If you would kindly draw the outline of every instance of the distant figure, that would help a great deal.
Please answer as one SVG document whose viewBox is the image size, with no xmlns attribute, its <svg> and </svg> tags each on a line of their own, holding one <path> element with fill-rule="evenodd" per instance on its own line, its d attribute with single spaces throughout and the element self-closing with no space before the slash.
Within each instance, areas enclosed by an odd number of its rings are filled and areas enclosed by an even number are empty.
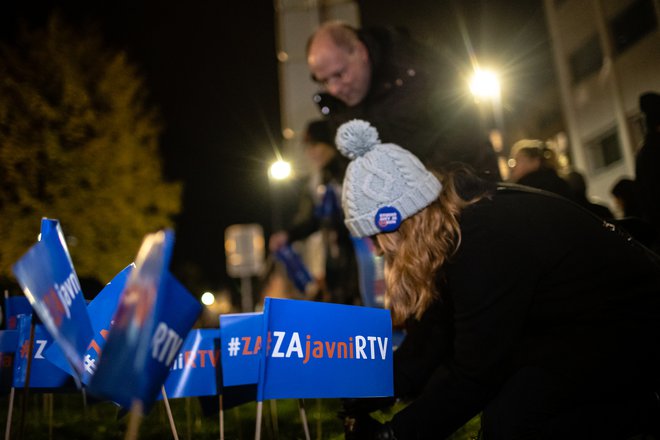
<svg viewBox="0 0 660 440">
<path fill-rule="evenodd" d="M 640 200 L 644 219 L 650 222 L 656 231 L 656 236 L 660 237 L 660 94 L 649 92 L 641 95 L 639 101 L 640 109 L 645 117 L 646 133 L 644 142 L 636 157 L 636 180 L 640 196 Z M 660 248 L 660 244 L 656 243 L 656 250 Z"/>
<path fill-rule="evenodd" d="M 633 180 L 626 178 L 620 178 L 615 184 L 610 191 L 614 199 L 615 204 L 622 217 L 633 217 L 642 218 L 643 214 L 640 202 L 636 184 Z"/>
<path fill-rule="evenodd" d="M 517 141 L 512 147 L 511 152 L 511 171 L 510 178 L 513 182 L 539 189 L 546 190 L 570 199 L 572 198 L 572 192 L 567 182 L 560 177 L 557 172 L 558 166 L 557 157 L 554 151 L 546 146 L 544 141 L 538 140 L 525 139 Z"/>
<path fill-rule="evenodd" d="M 316 95 L 319 105 L 336 128 L 341 124 L 355 118 L 367 120 L 376 127 L 385 141 L 404 143 L 424 162 L 436 168 L 442 168 L 454 162 L 461 162 L 471 167 L 481 176 L 490 180 L 500 180 L 497 158 L 485 133 L 480 132 L 477 109 L 458 106 L 456 93 L 460 76 L 449 62 L 442 65 L 439 55 L 432 49 L 416 42 L 404 31 L 388 28 L 356 29 L 342 22 L 330 21 L 321 25 L 308 41 L 307 60 L 312 77 L 322 88 L 322 93 Z"/>
<path fill-rule="evenodd" d="M 622 178 L 612 187 L 611 192 L 618 210 L 622 213 L 622 216 L 614 222 L 621 226 L 640 242 L 648 247 L 652 247 L 656 240 L 656 232 L 651 223 L 643 218 L 643 214 L 639 200 L 639 194 L 636 183 L 632 179 Z"/>
<path fill-rule="evenodd" d="M 359 294 L 357 276 L 357 265 L 349 233 L 344 224 L 340 204 L 341 185 L 348 161 L 339 154 L 334 144 L 334 133 L 326 120 L 315 120 L 308 123 L 303 141 L 305 153 L 312 166 L 313 173 L 308 180 L 303 183 L 306 188 L 302 191 L 298 211 L 294 217 L 292 226 L 288 230 L 275 232 L 269 239 L 269 251 L 274 252 L 285 244 L 306 238 L 314 232 L 321 231 L 325 266 L 321 292 L 324 296 L 309 299 L 315 299 L 341 303 L 353 304 L 359 302 Z"/>
<path fill-rule="evenodd" d="M 604 220 L 609 220 L 614 218 L 614 216 L 608 207 L 590 201 L 587 196 L 587 186 L 583 175 L 576 171 L 572 171 L 567 175 L 566 180 L 572 192 L 572 199 L 577 203 Z"/>
</svg>

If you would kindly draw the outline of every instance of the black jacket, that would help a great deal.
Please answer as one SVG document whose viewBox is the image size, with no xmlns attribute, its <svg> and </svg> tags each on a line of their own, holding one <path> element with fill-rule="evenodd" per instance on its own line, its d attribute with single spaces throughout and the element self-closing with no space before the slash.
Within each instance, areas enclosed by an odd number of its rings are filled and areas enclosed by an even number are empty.
<svg viewBox="0 0 660 440">
<path fill-rule="evenodd" d="M 395 391 L 399 396 L 416 395 L 414 402 L 396 415 L 392 423 L 398 438 L 444 438 L 483 409 L 509 377 L 524 366 L 540 367 L 576 383 L 606 384 L 609 391 L 636 385 L 651 387 L 649 369 L 654 368 L 660 346 L 660 267 L 640 248 L 606 227 L 602 221 L 570 202 L 561 198 L 505 189 L 464 209 L 460 218 L 462 240 L 458 251 L 444 267 L 437 281 L 442 297 L 413 329 L 395 356 Z"/>
<path fill-rule="evenodd" d="M 407 34 L 393 29 L 374 28 L 359 31 L 358 36 L 367 47 L 372 65 L 372 78 L 369 92 L 363 101 L 352 108 L 338 102 L 333 105 L 329 115 L 335 129 L 343 123 L 355 118 L 367 120 L 378 130 L 381 141 L 399 145 L 409 150 L 433 168 L 440 169 L 454 162 L 459 162 L 469 165 L 481 176 L 491 180 L 501 180 L 496 157 L 485 134 L 480 128 L 476 110 L 471 101 L 466 105 L 455 92 L 464 88 L 459 82 L 460 77 L 448 62 L 444 64 L 437 53 L 411 39 Z"/>
</svg>

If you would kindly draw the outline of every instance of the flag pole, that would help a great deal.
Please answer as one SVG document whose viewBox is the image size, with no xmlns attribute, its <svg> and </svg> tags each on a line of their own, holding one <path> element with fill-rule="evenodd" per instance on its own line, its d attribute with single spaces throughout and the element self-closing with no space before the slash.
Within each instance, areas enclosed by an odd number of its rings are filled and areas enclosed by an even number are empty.
<svg viewBox="0 0 660 440">
<path fill-rule="evenodd" d="M 255 435 L 255 440 L 260 440 L 261 438 L 262 412 L 263 414 L 263 401 L 258 401 L 257 404 L 256 420 Z"/>
<path fill-rule="evenodd" d="M 27 356 L 26 377 L 24 385 L 24 389 L 22 407 L 21 416 L 19 424 L 19 439 L 23 438 L 25 423 L 25 414 L 27 410 L 27 402 L 29 391 L 29 384 L 30 380 L 32 355 L 34 347 L 34 343 L 35 331 L 36 326 L 34 314 L 31 319 L 30 330 L 30 334 L 28 346 Z"/>
<path fill-rule="evenodd" d="M 136 440 L 138 436 L 139 426 L 140 426 L 142 413 L 143 405 L 142 401 L 138 399 L 134 399 L 132 403 L 130 412 L 125 440 Z"/>
<path fill-rule="evenodd" d="M 179 440 L 178 434 L 176 428 L 173 417 L 171 409 L 164 386 L 161 387 L 161 392 L 163 397 L 163 401 L 165 405 L 166 411 L 173 436 L 175 440 Z"/>
<path fill-rule="evenodd" d="M 12 386 L 10 391 L 9 400 L 7 420 L 7 423 L 5 431 L 5 440 L 9 440 L 10 438 L 13 407 L 15 391 L 15 387 Z"/>
<path fill-rule="evenodd" d="M 224 440 L 224 417 L 223 400 L 223 396 L 221 393 L 219 396 L 219 430 L 220 440 Z"/>
<path fill-rule="evenodd" d="M 309 428 L 306 413 L 304 399 L 298 399 L 299 411 L 304 431 L 306 440 L 311 440 L 310 437 Z"/>
</svg>

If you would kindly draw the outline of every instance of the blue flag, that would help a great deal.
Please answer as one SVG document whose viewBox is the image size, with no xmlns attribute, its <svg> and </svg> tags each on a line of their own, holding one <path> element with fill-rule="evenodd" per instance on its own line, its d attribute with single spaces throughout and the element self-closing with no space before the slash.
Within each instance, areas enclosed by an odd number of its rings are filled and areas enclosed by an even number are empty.
<svg viewBox="0 0 660 440">
<path fill-rule="evenodd" d="M 384 261 L 383 257 L 376 255 L 374 251 L 374 246 L 370 237 L 358 238 L 351 236 L 358 266 L 359 287 L 362 301 L 365 306 L 370 307 L 383 307 L 385 295 L 384 268 Z"/>
<path fill-rule="evenodd" d="M 111 321 L 119 303 L 119 299 L 126 283 L 127 278 L 135 265 L 131 263 L 112 279 L 87 306 L 88 313 L 91 321 L 94 337 L 89 343 L 83 360 L 85 370 L 81 381 L 87 386 L 98 365 L 100 355 L 111 327 Z M 52 363 L 72 375 L 73 373 L 62 351 L 57 344 L 53 344 L 45 353 L 45 357 Z"/>
<path fill-rule="evenodd" d="M 225 387 L 254 384 L 258 383 L 259 373 L 260 353 L 264 344 L 262 339 L 263 313 L 240 313 L 220 315 L 221 364 L 222 370 L 222 385 Z"/>
<path fill-rule="evenodd" d="M 168 398 L 176 398 L 200 396 L 212 396 L 220 394 L 220 388 L 218 380 L 219 354 L 219 331 L 215 329 L 197 329 L 190 332 L 173 363 L 164 385 Z"/>
<path fill-rule="evenodd" d="M 35 328 L 30 374 L 29 388 L 56 389 L 71 385 L 70 378 L 71 376 L 55 366 L 45 358 L 44 353 L 49 347 L 55 343 L 53 338 L 43 325 L 37 324 Z M 25 386 L 27 375 L 27 364 L 29 351 L 30 331 L 32 319 L 32 315 L 20 315 L 18 326 L 18 339 L 17 343 L 13 374 L 13 386 L 18 388 Z"/>
<path fill-rule="evenodd" d="M 58 343 L 76 374 L 77 379 L 82 377 L 84 355 L 93 333 L 79 281 L 67 250 L 62 232 L 55 220 L 45 220 L 42 225 L 41 240 L 29 249 L 13 267 L 13 271 L 31 305 L 49 332 Z"/>
<path fill-rule="evenodd" d="M 136 266 L 128 278 L 104 348 L 96 371 L 90 383 L 89 392 L 98 397 L 110 399 L 125 407 L 130 407 L 134 400 L 141 400 L 145 412 L 149 411 L 187 334 L 201 311 L 201 305 L 167 270 L 174 239 L 173 233 L 168 230 L 148 235 L 143 242 L 135 262 Z"/>
<path fill-rule="evenodd" d="M 0 393 L 3 394 L 12 387 L 13 379 L 13 363 L 18 343 L 18 330 L 2 330 L 0 333 Z"/>
<path fill-rule="evenodd" d="M 393 395 L 392 348 L 392 326 L 389 310 L 326 303 L 266 298 L 264 310 L 264 329 L 261 334 L 269 338 L 266 351 L 262 351 L 262 359 L 258 389 L 258 400 L 289 398 L 380 397 Z"/>
<path fill-rule="evenodd" d="M 309 285 L 314 282 L 314 280 L 301 258 L 292 248 L 288 243 L 278 249 L 275 254 L 278 260 L 284 264 L 289 278 L 300 292 L 306 293 Z"/>
<path fill-rule="evenodd" d="M 5 305 L 4 309 L 6 326 L 7 330 L 13 330 L 17 328 L 17 316 L 23 314 L 32 314 L 32 308 L 28 299 L 24 296 L 12 296 L 5 298 Z"/>
</svg>

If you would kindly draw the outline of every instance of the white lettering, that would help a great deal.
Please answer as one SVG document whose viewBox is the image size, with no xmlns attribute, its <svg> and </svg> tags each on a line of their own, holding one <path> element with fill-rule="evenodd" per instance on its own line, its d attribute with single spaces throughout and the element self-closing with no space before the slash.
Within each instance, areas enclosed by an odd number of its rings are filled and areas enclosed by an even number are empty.
<svg viewBox="0 0 660 440">
<path fill-rule="evenodd" d="M 166 365 L 169 365 L 173 360 L 183 342 L 183 340 L 175 331 L 171 329 L 163 322 L 159 323 L 155 332 L 152 338 L 152 357 L 162 363 L 164 360 Z"/>
<path fill-rule="evenodd" d="M 34 356 L 34 359 L 45 359 L 43 355 L 42 354 L 47 344 L 47 340 L 35 340 L 35 343 L 38 345 L 37 350 Z"/>
<path fill-rule="evenodd" d="M 384 338 L 383 340 L 384 344 L 381 344 L 381 337 L 378 337 L 378 344 L 382 360 L 385 360 L 387 352 L 386 352 L 388 344 L 388 338 Z"/>
<path fill-rule="evenodd" d="M 355 338 L 355 349 L 356 359 L 361 359 L 359 358 L 367 359 L 364 349 L 366 346 L 366 339 L 362 336 L 357 335 Z"/>
<path fill-rule="evenodd" d="M 371 359 L 375 359 L 375 346 L 374 344 L 377 338 L 374 336 L 368 336 L 367 339 L 370 343 L 370 357 Z"/>
<path fill-rule="evenodd" d="M 297 353 L 299 358 L 303 358 L 303 351 L 298 332 L 293 332 L 287 351 L 285 357 L 289 358 L 294 351 Z"/>
<path fill-rule="evenodd" d="M 286 334 L 286 332 L 280 331 L 273 331 L 273 336 L 277 338 L 271 357 L 279 358 L 280 357 L 284 357 L 284 353 L 281 352 L 280 349 L 283 339 Z"/>
</svg>

